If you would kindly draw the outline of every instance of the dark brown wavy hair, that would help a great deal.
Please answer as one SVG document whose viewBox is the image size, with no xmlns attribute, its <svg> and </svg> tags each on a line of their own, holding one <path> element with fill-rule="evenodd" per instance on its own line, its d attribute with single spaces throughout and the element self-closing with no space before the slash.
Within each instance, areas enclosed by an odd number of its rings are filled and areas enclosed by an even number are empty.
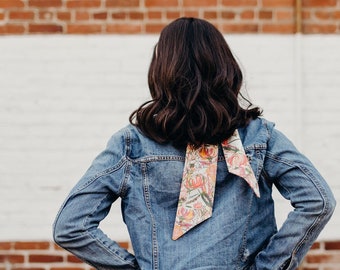
<svg viewBox="0 0 340 270">
<path fill-rule="evenodd" d="M 162 30 L 159 40 L 154 50 L 148 74 L 148 82 L 152 100 L 146 102 L 131 114 L 129 119 L 131 123 L 139 128 L 143 134 L 159 143 L 171 143 L 178 147 L 184 146 L 189 143 L 198 146 L 202 144 L 217 144 L 230 137 L 236 128 L 246 125 L 249 121 L 261 115 L 261 110 L 257 107 L 252 107 L 252 103 L 240 94 L 242 83 L 242 73 L 223 36 L 211 23 L 200 19 L 192 18 L 179 18 L 171 23 Z M 239 102 L 247 104 L 242 107 Z"/>
</svg>

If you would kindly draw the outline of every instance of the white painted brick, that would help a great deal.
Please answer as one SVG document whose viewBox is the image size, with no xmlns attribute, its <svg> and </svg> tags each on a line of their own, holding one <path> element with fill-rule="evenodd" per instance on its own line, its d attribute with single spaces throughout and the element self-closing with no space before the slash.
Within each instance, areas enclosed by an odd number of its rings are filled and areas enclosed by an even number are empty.
<svg viewBox="0 0 340 270">
<path fill-rule="evenodd" d="M 141 35 L 131 36 L 8 36 L 0 38 L 0 182 L 0 240 L 24 240 L 51 239 L 51 226 L 58 209 L 70 190 L 86 170 L 96 155 L 102 150 L 113 133 L 127 124 L 130 113 L 149 97 L 147 85 L 147 73 L 153 48 L 158 36 Z M 340 183 L 335 175 L 339 164 L 340 110 L 338 104 L 340 96 L 340 36 L 238 35 L 226 36 L 244 71 L 246 89 L 253 102 L 263 108 L 265 117 L 276 122 L 278 128 L 294 141 L 299 149 L 313 161 L 332 187 L 339 202 L 340 200 Z M 108 235 L 117 240 L 128 240 L 128 233 L 121 219 L 119 200 L 113 207 L 108 218 L 100 225 Z M 326 239 L 340 239 L 340 216 L 337 209 L 335 215 L 320 237 Z M 274 191 L 277 204 L 278 225 L 282 224 L 291 206 Z"/>
</svg>

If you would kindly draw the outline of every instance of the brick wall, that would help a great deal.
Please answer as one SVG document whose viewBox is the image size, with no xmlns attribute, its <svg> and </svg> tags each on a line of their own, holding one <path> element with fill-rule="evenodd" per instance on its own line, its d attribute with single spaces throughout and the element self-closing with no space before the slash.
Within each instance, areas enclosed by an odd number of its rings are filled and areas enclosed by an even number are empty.
<svg viewBox="0 0 340 270">
<path fill-rule="evenodd" d="M 0 242 L 0 270 L 95 270 L 92 268 L 78 259 L 78 258 L 51 242 L 43 241 L 45 242 Z M 127 249 L 129 248 L 129 242 L 119 242 L 120 246 Z"/>
<path fill-rule="evenodd" d="M 45 242 L 0 242 L 0 270 L 94 270 L 91 267 L 83 263 L 73 255 L 62 249 L 52 242 L 43 241 Z M 321 242 L 316 242 L 308 253 L 298 270 L 340 270 L 340 242 L 330 241 L 323 241 Z M 127 242 L 120 242 L 120 246 L 129 249 L 131 245 Z"/>
<path fill-rule="evenodd" d="M 340 33 L 340 0 L 335 0 L 0 0 L 0 34 L 31 34 L 40 33 L 47 34 L 54 33 L 77 34 L 122 33 L 157 33 L 168 23 L 179 16 L 193 16 L 208 19 L 225 33 L 293 33 L 297 31 L 308 34 L 313 33 Z"/>
<path fill-rule="evenodd" d="M 325 241 L 323 242 L 316 242 L 308 253 L 303 262 L 299 270 L 340 270 L 340 241 Z"/>
</svg>

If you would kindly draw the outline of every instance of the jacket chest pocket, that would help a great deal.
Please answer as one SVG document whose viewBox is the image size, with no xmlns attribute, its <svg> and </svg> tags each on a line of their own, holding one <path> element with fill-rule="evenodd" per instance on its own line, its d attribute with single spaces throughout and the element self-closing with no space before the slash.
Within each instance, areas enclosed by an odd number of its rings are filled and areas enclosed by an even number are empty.
<svg viewBox="0 0 340 270">
<path fill-rule="evenodd" d="M 253 171 L 257 180 L 259 180 L 260 175 L 263 168 L 264 161 L 266 149 L 266 145 L 264 144 L 265 145 L 260 144 L 262 145 L 254 145 L 245 148 L 245 152 L 249 161 Z"/>
</svg>

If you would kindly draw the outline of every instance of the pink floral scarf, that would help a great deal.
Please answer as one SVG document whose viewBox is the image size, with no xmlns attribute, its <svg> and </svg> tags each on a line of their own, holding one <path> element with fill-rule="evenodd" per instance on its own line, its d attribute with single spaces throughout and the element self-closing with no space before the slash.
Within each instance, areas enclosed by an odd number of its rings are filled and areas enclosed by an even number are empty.
<svg viewBox="0 0 340 270">
<path fill-rule="evenodd" d="M 214 198 L 216 179 L 218 152 L 218 145 L 204 145 L 195 149 L 192 145 L 188 145 L 186 151 L 186 156 L 183 174 L 183 178 L 180 193 L 172 239 L 176 240 L 196 225 L 211 217 Z M 240 176 L 246 181 L 253 190 L 257 197 L 260 197 L 259 189 L 257 181 L 246 155 L 237 129 L 229 139 L 222 142 L 222 147 L 227 166 L 230 173 Z"/>
</svg>

